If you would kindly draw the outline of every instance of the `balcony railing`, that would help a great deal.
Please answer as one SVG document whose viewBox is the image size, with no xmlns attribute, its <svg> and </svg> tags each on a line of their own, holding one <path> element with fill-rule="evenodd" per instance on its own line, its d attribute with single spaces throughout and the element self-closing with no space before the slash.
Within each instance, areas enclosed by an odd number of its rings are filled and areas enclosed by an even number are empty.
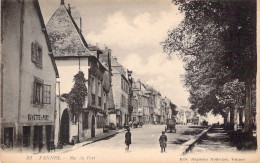
<svg viewBox="0 0 260 163">
<path fill-rule="evenodd" d="M 94 105 L 95 105 L 95 94 L 91 94 L 92 99 L 91 102 L 92 100 L 91 104 Z"/>
</svg>

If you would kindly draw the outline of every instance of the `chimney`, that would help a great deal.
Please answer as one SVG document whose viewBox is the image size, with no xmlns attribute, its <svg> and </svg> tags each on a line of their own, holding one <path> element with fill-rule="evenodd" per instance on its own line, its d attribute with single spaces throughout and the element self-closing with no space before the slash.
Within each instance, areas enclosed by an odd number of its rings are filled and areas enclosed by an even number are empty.
<svg viewBox="0 0 260 163">
<path fill-rule="evenodd" d="M 117 61 L 117 57 L 113 56 L 113 58 L 116 62 Z"/>
<path fill-rule="evenodd" d="M 80 31 L 82 34 L 82 20 L 80 16 Z"/>
<path fill-rule="evenodd" d="M 61 3 L 59 4 L 64 5 L 64 0 L 61 0 Z"/>
<path fill-rule="evenodd" d="M 71 11 L 70 4 L 68 4 L 68 11 L 71 16 Z"/>
</svg>

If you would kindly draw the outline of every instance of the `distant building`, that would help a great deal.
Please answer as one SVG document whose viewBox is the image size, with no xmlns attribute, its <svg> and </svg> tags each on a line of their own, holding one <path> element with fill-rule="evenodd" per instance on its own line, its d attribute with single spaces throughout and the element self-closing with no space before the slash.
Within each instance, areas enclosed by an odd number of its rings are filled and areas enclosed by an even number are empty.
<svg viewBox="0 0 260 163">
<path fill-rule="evenodd" d="M 161 103 L 161 93 L 157 91 L 154 92 L 155 98 L 155 105 L 154 112 L 155 118 L 155 122 L 158 124 L 162 122 L 162 118 Z"/>
<path fill-rule="evenodd" d="M 106 47 L 102 50 L 102 54 L 99 56 L 100 60 L 101 63 L 105 66 L 108 71 L 105 72 L 104 77 L 104 82 L 106 82 L 105 86 L 109 86 L 108 87 L 103 89 L 106 91 L 107 95 L 106 103 L 103 104 L 107 105 L 103 107 L 106 108 L 107 108 L 107 114 L 106 123 L 108 126 L 110 122 L 116 124 L 116 122 L 114 121 L 110 121 L 110 114 L 113 115 L 115 115 L 115 107 L 113 95 L 112 80 L 112 74 L 111 59 L 112 55 L 111 54 L 111 49 L 110 49 Z"/>
<path fill-rule="evenodd" d="M 135 100 L 137 104 L 135 109 L 133 112 L 133 118 L 138 122 L 142 122 L 146 124 L 150 123 L 150 117 L 149 100 L 149 95 L 146 89 L 146 87 L 138 78 L 138 80 L 133 82 L 132 91 L 133 89 L 133 97 Z"/>
<path fill-rule="evenodd" d="M 146 90 L 145 94 L 148 95 L 148 102 L 149 112 L 149 116 L 150 122 L 148 123 L 153 124 L 155 123 L 155 121 L 154 109 L 155 107 L 155 94 L 154 96 L 155 89 L 154 91 L 153 87 L 146 85 Z"/>
<path fill-rule="evenodd" d="M 46 150 L 53 141 L 54 137 L 55 94 L 56 77 L 58 77 L 58 72 L 53 57 L 52 51 L 39 4 L 37 0 L 15 1 L 3 0 L 1 3 L 1 13 L 2 17 L 1 32 L 1 88 L 1 144 L 3 149 L 7 150 L 15 147 L 22 151 L 32 150 L 36 153 Z"/>
<path fill-rule="evenodd" d="M 125 68 L 118 62 L 116 57 L 112 57 L 111 61 L 112 73 L 112 87 L 113 95 L 115 106 L 115 114 L 109 114 L 110 117 L 109 118 L 110 122 L 116 123 L 117 127 L 121 128 L 122 126 L 123 128 L 124 124 L 128 124 L 130 118 L 129 115 L 128 107 L 129 101 L 129 83 L 127 74 Z"/>
<path fill-rule="evenodd" d="M 94 137 L 103 132 L 103 127 L 107 121 L 107 99 L 110 89 L 110 84 L 109 80 L 110 76 L 109 68 L 103 65 L 100 60 L 102 55 L 106 55 L 96 46 L 90 46 L 83 37 L 81 29 L 75 21 L 71 13 L 70 6 L 66 7 L 63 0 L 62 0 L 60 5 L 51 18 L 46 26 L 51 42 L 54 54 L 56 64 L 60 73 L 59 86 L 59 95 L 65 97 L 65 100 L 58 98 L 57 105 L 59 111 L 56 124 L 56 137 L 55 142 L 58 143 L 58 141 L 64 144 L 71 143 L 81 142 L 91 137 Z M 82 112 L 78 121 L 75 121 L 69 106 L 67 105 L 65 96 L 70 92 L 73 85 L 73 78 L 79 71 L 83 72 L 87 82 L 88 95 L 84 107 L 82 108 Z"/>
</svg>

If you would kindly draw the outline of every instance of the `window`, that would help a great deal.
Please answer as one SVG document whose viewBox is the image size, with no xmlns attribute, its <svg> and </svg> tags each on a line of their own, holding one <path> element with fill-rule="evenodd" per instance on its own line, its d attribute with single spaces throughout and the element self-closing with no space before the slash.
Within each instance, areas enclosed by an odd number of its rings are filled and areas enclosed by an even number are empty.
<svg viewBox="0 0 260 163">
<path fill-rule="evenodd" d="M 83 117 L 84 115 L 83 120 L 83 129 L 88 129 L 88 118 L 89 120 L 88 115 L 89 115 L 88 112 L 84 112 L 86 113 L 83 113 Z"/>
<path fill-rule="evenodd" d="M 102 107 L 101 106 L 101 83 L 102 82 L 98 81 L 98 106 Z"/>
<path fill-rule="evenodd" d="M 91 103 L 94 107 L 95 103 L 95 90 L 96 88 L 95 83 L 95 79 L 96 78 L 92 77 L 91 82 L 91 100 L 92 102 Z"/>
<path fill-rule="evenodd" d="M 107 101 L 106 94 L 104 92 L 103 100 L 104 102 L 103 103 L 104 107 L 103 110 L 106 110 L 106 105 Z"/>
<path fill-rule="evenodd" d="M 92 77 L 92 82 L 91 80 L 92 87 L 92 91 L 91 89 L 92 94 L 95 94 L 95 88 L 96 90 L 95 83 L 95 79 L 96 78 Z"/>
<path fill-rule="evenodd" d="M 126 99 L 124 95 L 121 95 L 121 106 L 124 107 L 126 106 Z"/>
<path fill-rule="evenodd" d="M 43 97 L 44 98 L 43 101 L 44 104 L 50 104 L 51 102 L 51 86 L 49 85 L 43 85 L 44 94 Z"/>
<path fill-rule="evenodd" d="M 34 93 L 33 97 L 34 97 L 33 99 L 33 103 L 36 104 L 42 104 L 43 102 L 43 95 L 42 97 L 43 93 L 43 83 L 40 81 L 36 79 L 35 78 L 34 85 Z"/>
<path fill-rule="evenodd" d="M 123 84 L 124 86 L 123 78 L 121 76 L 121 89 L 124 90 Z"/>
<path fill-rule="evenodd" d="M 104 123 L 104 119 L 103 116 L 99 115 L 97 115 L 97 128 L 103 128 Z"/>
<path fill-rule="evenodd" d="M 31 56 L 32 62 L 36 64 L 37 66 L 42 67 L 42 47 L 36 42 L 32 42 L 31 45 Z"/>
<path fill-rule="evenodd" d="M 42 83 L 44 82 L 38 79 L 35 79 L 34 83 L 33 94 L 33 104 L 50 104 L 51 102 L 51 87 L 52 86 L 48 85 Z"/>
</svg>

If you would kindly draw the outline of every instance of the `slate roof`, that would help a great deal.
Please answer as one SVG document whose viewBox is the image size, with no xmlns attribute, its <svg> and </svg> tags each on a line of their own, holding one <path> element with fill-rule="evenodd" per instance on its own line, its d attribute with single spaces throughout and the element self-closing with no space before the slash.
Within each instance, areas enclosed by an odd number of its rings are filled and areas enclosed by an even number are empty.
<svg viewBox="0 0 260 163">
<path fill-rule="evenodd" d="M 112 57 L 111 60 L 112 73 L 120 73 L 122 75 L 127 76 L 126 72 L 124 68 L 117 60 L 117 59 Z"/>
<path fill-rule="evenodd" d="M 100 61 L 103 65 L 104 66 L 109 70 L 109 68 L 111 65 L 111 63 L 109 57 L 109 51 L 107 50 L 102 50 L 102 54 L 100 56 L 99 54 L 99 59 Z M 109 64 L 110 61 L 110 66 Z"/>
<path fill-rule="evenodd" d="M 62 4 L 61 4 L 57 10 L 55 12 L 49 21 L 46 26 L 47 30 L 50 40 L 54 55 L 54 57 L 75 56 L 93 56 L 93 55 L 88 49 L 88 45 L 80 31 L 79 27 L 77 25 L 66 7 Z"/>
</svg>

